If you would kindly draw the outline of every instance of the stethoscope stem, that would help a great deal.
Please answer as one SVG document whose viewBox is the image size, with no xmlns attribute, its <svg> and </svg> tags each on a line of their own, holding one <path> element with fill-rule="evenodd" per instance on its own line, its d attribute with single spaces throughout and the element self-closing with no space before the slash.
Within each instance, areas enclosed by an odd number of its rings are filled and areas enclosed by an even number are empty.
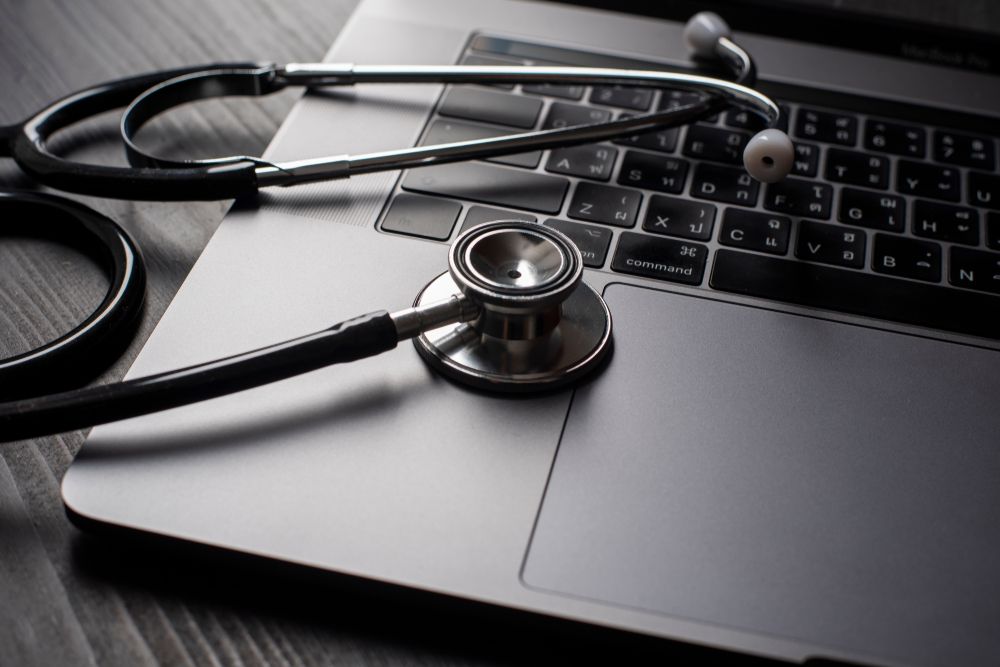
<svg viewBox="0 0 1000 667">
<path fill-rule="evenodd" d="M 471 320 L 478 316 L 478 308 L 465 297 L 456 296 L 449 299 L 392 313 L 379 311 L 346 320 L 327 329 L 280 343 L 218 360 L 121 382 L 4 403 L 0 403 L 0 441 L 14 441 L 69 431 L 143 415 L 210 399 L 278 381 L 335 364 L 344 363 L 376 355 L 394 348 L 399 342 L 446 324 Z"/>
</svg>

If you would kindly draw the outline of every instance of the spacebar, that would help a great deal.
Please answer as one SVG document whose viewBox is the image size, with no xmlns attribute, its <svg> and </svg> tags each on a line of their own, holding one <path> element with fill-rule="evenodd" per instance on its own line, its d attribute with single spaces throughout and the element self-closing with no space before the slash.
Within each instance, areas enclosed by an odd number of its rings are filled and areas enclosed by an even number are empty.
<svg viewBox="0 0 1000 667">
<path fill-rule="evenodd" d="M 409 170 L 403 179 L 402 186 L 405 190 L 422 192 L 547 213 L 558 213 L 569 183 L 566 179 L 537 173 L 475 162 L 429 166 Z"/>
<path fill-rule="evenodd" d="M 709 283 L 716 290 L 764 298 L 966 334 L 1000 339 L 1000 299 L 987 295 L 816 265 L 727 250 L 718 250 Z"/>
</svg>

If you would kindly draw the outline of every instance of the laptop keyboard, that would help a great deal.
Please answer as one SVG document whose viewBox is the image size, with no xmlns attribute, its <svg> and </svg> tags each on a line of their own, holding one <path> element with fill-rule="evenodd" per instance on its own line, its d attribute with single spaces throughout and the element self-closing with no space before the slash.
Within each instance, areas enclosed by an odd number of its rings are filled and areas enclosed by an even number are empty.
<svg viewBox="0 0 1000 667">
<path fill-rule="evenodd" d="M 1000 338 L 1000 178 L 997 168 L 997 121 L 795 87 L 762 84 L 780 104 L 797 153 L 791 177 L 767 186 L 752 180 L 741 167 L 742 149 L 762 122 L 755 115 L 735 108 L 688 127 L 667 129 L 602 143 L 415 169 L 405 172 L 378 226 L 383 231 L 447 242 L 466 228 L 489 220 L 515 218 L 547 224 L 565 233 L 581 248 L 586 265 L 593 269 L 992 338 Z M 447 87 L 419 143 L 430 144 L 587 123 L 689 103 L 695 93 L 609 86 L 520 85 Z M 653 64 L 481 36 L 474 38 L 461 62 L 472 64 L 554 64 L 654 68 Z M 928 125 L 927 118 L 950 125 Z"/>
</svg>

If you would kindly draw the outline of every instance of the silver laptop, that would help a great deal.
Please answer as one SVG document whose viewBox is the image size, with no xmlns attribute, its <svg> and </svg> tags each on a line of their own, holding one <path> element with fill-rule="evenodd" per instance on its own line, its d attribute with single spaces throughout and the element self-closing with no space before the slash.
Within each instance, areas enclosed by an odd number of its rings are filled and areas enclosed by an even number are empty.
<svg viewBox="0 0 1000 667">
<path fill-rule="evenodd" d="M 756 120 L 735 110 L 694 126 L 569 151 L 530 154 L 289 188 L 234 209 L 222 223 L 129 373 L 130 378 L 229 355 L 322 328 L 361 312 L 408 307 L 422 286 L 445 270 L 448 244 L 464 227 L 495 218 L 525 218 L 566 231 L 585 252 L 588 283 L 605 295 L 615 321 L 614 357 L 595 379 L 572 391 L 522 398 L 477 394 L 433 374 L 409 344 L 383 356 L 94 430 L 62 484 L 67 511 L 82 526 L 119 528 L 550 616 L 795 662 L 813 659 L 889 665 L 997 664 L 1000 660 L 1000 178 L 997 171 L 1000 86 L 996 49 L 978 52 L 974 34 L 955 41 L 898 22 L 852 24 L 850 14 L 816 15 L 806 4 L 770 24 L 778 31 L 792 24 L 809 43 L 769 34 L 760 6 L 732 3 L 729 17 L 759 65 L 764 88 L 784 105 L 797 149 L 795 172 L 786 183 L 765 187 L 746 180 L 733 160 Z M 687 67 L 680 22 L 558 4 L 489 0 L 363 0 L 326 59 L 370 64 L 499 63 Z M 374 86 L 305 95 L 266 151 L 275 160 L 374 150 L 602 118 L 678 103 L 684 94 L 610 88 Z M 925 62 L 861 50 L 872 33 L 883 52 L 896 48 Z M 840 35 L 854 44 L 823 44 Z"/>
</svg>

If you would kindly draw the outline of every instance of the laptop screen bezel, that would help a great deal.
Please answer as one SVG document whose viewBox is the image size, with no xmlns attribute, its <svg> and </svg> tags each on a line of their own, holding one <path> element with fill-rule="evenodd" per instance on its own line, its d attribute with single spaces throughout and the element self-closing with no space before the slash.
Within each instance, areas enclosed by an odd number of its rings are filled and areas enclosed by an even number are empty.
<svg viewBox="0 0 1000 667">
<path fill-rule="evenodd" d="M 736 30 L 891 56 L 909 60 L 992 74 L 1000 74 L 1000 35 L 970 30 L 936 23 L 858 12 L 839 7 L 821 6 L 785 0 L 675 0 L 661 3 L 637 0 L 548 0 L 626 13 L 683 21 L 695 13 L 708 9 L 719 13 Z"/>
</svg>

